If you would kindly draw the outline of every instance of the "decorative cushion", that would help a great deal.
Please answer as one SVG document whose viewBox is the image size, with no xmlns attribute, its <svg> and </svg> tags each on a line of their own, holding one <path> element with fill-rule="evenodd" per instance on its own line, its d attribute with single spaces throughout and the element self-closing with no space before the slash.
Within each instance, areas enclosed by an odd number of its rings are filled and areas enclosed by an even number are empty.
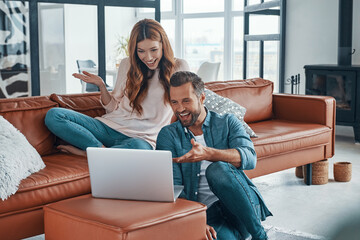
<svg viewBox="0 0 360 240">
<path fill-rule="evenodd" d="M 210 110 L 215 112 L 221 115 L 228 113 L 231 113 L 235 115 L 242 123 L 246 131 L 249 135 L 251 137 L 257 137 L 256 133 L 252 130 L 244 120 L 244 117 L 246 112 L 246 108 L 245 108 L 231 100 L 231 99 L 223 97 L 217 94 L 210 90 L 205 88 L 205 96 L 206 96 L 204 105 Z"/>
<path fill-rule="evenodd" d="M 260 78 L 253 78 L 255 79 L 237 80 L 217 81 L 205 83 L 205 87 L 210 90 L 221 96 L 226 97 L 239 104 L 247 109 L 244 119 L 247 123 L 252 123 L 259 122 L 273 118 L 273 105 L 272 101 L 273 97 L 273 82 L 271 81 Z"/>
<path fill-rule="evenodd" d="M 45 164 L 39 154 L 31 144 L 27 140 L 24 135 L 0 115 L 0 187 L 0 198 L 4 200 L 17 191 L 21 180 L 26 178 L 30 175 L 44 168 Z"/>
</svg>

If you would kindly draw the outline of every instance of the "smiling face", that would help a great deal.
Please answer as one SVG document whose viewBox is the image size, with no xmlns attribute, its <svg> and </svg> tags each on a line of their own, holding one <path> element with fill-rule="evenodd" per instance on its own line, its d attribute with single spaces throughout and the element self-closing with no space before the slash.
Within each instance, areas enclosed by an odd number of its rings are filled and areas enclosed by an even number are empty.
<svg viewBox="0 0 360 240">
<path fill-rule="evenodd" d="M 205 118 L 206 114 L 203 104 L 206 95 L 202 94 L 199 99 L 195 93 L 194 89 L 191 82 L 189 82 L 177 87 L 170 86 L 170 103 L 174 113 L 184 127 L 190 127 L 194 126 L 201 125 Z"/>
<path fill-rule="evenodd" d="M 162 57 L 162 43 L 158 41 L 155 41 L 150 39 L 146 39 L 137 43 L 137 54 L 139 58 L 149 69 L 154 70 L 157 68 Z"/>
</svg>

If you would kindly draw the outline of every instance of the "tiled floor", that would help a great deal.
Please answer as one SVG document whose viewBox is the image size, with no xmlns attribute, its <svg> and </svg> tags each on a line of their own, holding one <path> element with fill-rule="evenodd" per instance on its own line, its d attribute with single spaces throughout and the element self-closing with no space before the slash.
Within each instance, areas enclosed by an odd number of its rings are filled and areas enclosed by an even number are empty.
<svg viewBox="0 0 360 240">
<path fill-rule="evenodd" d="M 264 224 L 287 230 L 294 230 L 329 238 L 336 229 L 350 219 L 360 216 L 360 144 L 354 144 L 352 128 L 348 127 L 337 126 L 336 136 L 335 155 L 332 159 L 329 159 L 329 182 L 324 185 L 316 185 L 308 186 L 304 184 L 303 180 L 295 177 L 295 170 L 291 169 L 284 171 L 257 178 L 253 180 L 261 192 L 267 204 L 274 216 L 267 219 Z M 335 182 L 333 179 L 333 163 L 339 161 L 348 161 L 352 163 L 352 180 L 347 183 Z M 45 238 L 43 235 L 36 238 L 31 238 L 31 240 L 41 240 Z"/>
<path fill-rule="evenodd" d="M 267 219 L 264 224 L 278 227 L 283 229 L 294 230 L 305 232 L 326 237 L 330 237 L 337 227 L 354 218 L 360 216 L 360 144 L 354 144 L 352 128 L 349 127 L 337 126 L 335 148 L 335 156 L 329 160 L 329 182 L 324 185 L 316 185 L 308 186 L 304 184 L 303 179 L 295 178 L 295 169 L 291 169 L 284 171 L 257 178 L 253 180 L 258 187 L 274 216 Z M 352 181 L 345 183 L 339 182 L 335 182 L 333 178 L 333 163 L 340 161 L 347 161 L 352 163 Z"/>
</svg>

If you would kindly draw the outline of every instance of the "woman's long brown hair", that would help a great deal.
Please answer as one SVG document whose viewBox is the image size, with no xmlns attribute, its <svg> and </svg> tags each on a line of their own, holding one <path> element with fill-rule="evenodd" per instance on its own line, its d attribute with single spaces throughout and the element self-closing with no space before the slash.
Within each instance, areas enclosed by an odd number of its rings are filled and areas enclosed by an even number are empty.
<svg viewBox="0 0 360 240">
<path fill-rule="evenodd" d="M 164 97 L 164 105 L 169 101 L 168 95 L 169 89 L 169 84 L 170 78 L 174 70 L 175 64 L 173 51 L 167 36 L 163 28 L 157 21 L 150 19 L 143 19 L 134 25 L 130 36 L 128 48 L 130 61 L 130 68 L 127 74 L 127 80 L 125 89 L 125 93 L 130 101 L 130 106 L 142 115 L 143 110 L 141 104 L 146 96 L 148 89 L 148 80 L 152 78 L 155 71 L 148 68 L 139 58 L 137 54 L 137 43 L 146 39 L 148 39 L 161 42 L 163 54 L 158 66 L 159 68 L 159 79 L 165 90 Z"/>
</svg>

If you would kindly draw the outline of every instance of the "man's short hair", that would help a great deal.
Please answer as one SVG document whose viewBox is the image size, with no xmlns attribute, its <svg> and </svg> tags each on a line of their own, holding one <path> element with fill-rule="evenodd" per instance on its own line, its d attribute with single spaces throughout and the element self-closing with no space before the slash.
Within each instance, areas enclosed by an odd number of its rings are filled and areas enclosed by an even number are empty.
<svg viewBox="0 0 360 240">
<path fill-rule="evenodd" d="M 204 91 L 204 83 L 200 77 L 194 73 L 189 71 L 178 71 L 180 72 L 176 72 L 171 76 L 170 81 L 170 87 L 178 87 L 189 82 L 191 82 L 194 89 L 195 93 L 197 97 L 200 97 L 201 95 Z"/>
</svg>

